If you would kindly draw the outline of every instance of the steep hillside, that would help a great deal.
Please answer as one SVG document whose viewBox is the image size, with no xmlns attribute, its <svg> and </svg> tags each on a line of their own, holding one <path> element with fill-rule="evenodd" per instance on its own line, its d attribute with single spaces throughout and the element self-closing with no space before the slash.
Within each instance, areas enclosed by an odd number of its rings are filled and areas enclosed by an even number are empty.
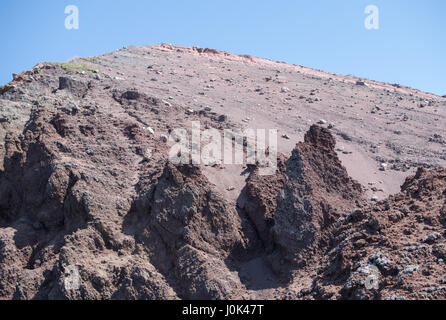
<svg viewBox="0 0 446 320">
<path fill-rule="evenodd" d="M 65 64 L 41 63 L 31 70 L 14 76 L 14 80 L 0 89 L 0 299 L 335 299 L 446 298 L 444 272 L 445 266 L 446 172 L 446 99 L 409 88 L 338 75 L 248 56 L 240 56 L 209 49 L 157 45 L 149 47 L 129 47 L 98 57 L 76 59 Z M 175 129 L 192 130 L 193 123 L 200 123 L 201 130 L 278 129 L 277 169 L 273 175 L 259 174 L 265 164 L 174 164 L 168 155 L 177 141 L 169 138 Z M 243 151 L 249 148 L 243 140 Z"/>
</svg>

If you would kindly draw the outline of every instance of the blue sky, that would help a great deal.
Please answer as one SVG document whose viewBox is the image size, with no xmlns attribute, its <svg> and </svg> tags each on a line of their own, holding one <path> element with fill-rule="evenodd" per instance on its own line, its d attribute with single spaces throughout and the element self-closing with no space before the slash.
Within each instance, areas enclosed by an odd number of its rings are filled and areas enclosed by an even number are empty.
<svg viewBox="0 0 446 320">
<path fill-rule="evenodd" d="M 214 48 L 236 53 L 253 55 L 315 68 L 334 73 L 349 74 L 372 79 L 405 85 L 441 95 L 446 94 L 446 0 L 273 0 L 266 1 L 260 0 L 109 0 L 2 0 L 0 6 L 0 24 L 2 32 L 2 49 L 0 53 L 0 84 L 5 84 L 12 79 L 11 75 L 31 68 L 40 61 L 64 62 L 75 56 L 91 56 L 106 53 L 128 45 L 148 45 L 162 42 L 182 45 Z M 380 23 L 378 30 L 367 30 L 364 25 L 366 5 L 372 5 L 379 7 Z M 66 16 L 64 12 L 67 5 L 76 5 L 79 9 L 79 30 L 66 30 L 64 23 Z"/>
</svg>

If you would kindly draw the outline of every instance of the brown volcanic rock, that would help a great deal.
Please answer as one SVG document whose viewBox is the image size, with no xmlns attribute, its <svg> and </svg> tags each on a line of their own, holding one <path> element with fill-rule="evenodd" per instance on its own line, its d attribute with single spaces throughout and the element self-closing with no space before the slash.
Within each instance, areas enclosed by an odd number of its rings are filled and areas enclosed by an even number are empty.
<svg viewBox="0 0 446 320">
<path fill-rule="evenodd" d="M 387 85 L 371 82 L 369 87 L 359 87 L 338 76 L 247 56 L 237 56 L 215 50 L 158 45 L 153 47 L 125 48 L 114 53 L 88 59 L 76 59 L 70 66 L 45 63 L 14 77 L 14 81 L 0 89 L 0 277 L 0 299 L 99 299 L 354 298 L 387 298 L 397 296 L 408 298 L 443 298 L 445 201 L 444 170 L 419 171 L 417 175 L 406 180 L 402 192 L 372 206 L 364 206 L 363 189 L 348 175 L 343 163 L 366 185 L 370 176 L 384 181 L 384 199 L 404 175 L 391 170 L 370 174 L 382 160 L 396 157 L 394 165 L 423 163 L 431 167 L 444 164 L 444 156 L 439 139 L 429 140 L 436 129 L 441 137 L 444 126 L 444 100 L 405 87 L 390 93 Z M 275 175 L 261 176 L 257 167 L 251 168 L 246 184 L 243 166 L 174 166 L 166 160 L 172 143 L 165 138 L 175 128 L 190 128 L 191 121 L 201 121 L 204 128 L 243 128 L 245 123 L 260 128 L 280 128 L 290 139 L 279 144 L 278 170 Z M 400 131 L 398 142 L 392 131 L 376 130 L 388 120 L 388 113 L 379 114 L 370 122 L 363 107 L 373 100 L 409 122 L 396 125 Z M 302 139 L 297 132 L 306 132 L 309 121 L 321 115 L 337 123 L 331 131 L 314 125 L 290 154 L 294 142 Z M 379 271 L 379 289 L 364 289 L 364 282 L 375 266 Z M 430 99 L 432 105 L 422 110 L 410 110 L 415 99 Z M 355 154 L 336 154 L 334 136 Z M 75 268 L 79 286 L 73 289 L 66 285 Z M 352 125 L 352 116 L 344 108 L 351 108 L 361 120 L 361 126 Z M 349 158 L 366 165 L 360 176 Z M 320 100 L 299 99 L 301 95 L 318 95 Z M 335 97 L 352 105 L 340 106 L 329 97 Z M 386 141 L 386 148 L 376 147 L 382 141 Z M 284 81 L 290 89 L 281 91 Z M 402 154 L 407 154 L 408 159 L 399 161 Z M 256 119 L 245 119 L 252 112 Z"/>
<path fill-rule="evenodd" d="M 199 168 L 189 165 L 176 167 L 167 161 L 161 175 L 153 180 L 154 184 L 141 183 L 140 196 L 136 202 L 134 208 L 126 217 L 125 232 L 134 236 L 138 250 L 143 250 L 158 269 L 171 279 L 171 283 L 182 298 L 193 299 L 219 299 L 240 297 L 242 286 L 239 280 L 231 274 L 224 260 L 236 249 L 243 249 L 249 245 L 249 240 L 244 236 L 240 219 L 235 210 L 216 192 L 212 188 L 206 178 L 201 173 Z"/>
<path fill-rule="evenodd" d="M 336 221 L 356 207 L 364 204 L 364 200 L 361 186 L 350 178 L 338 158 L 334 150 L 335 141 L 329 130 L 318 126 L 312 126 L 305 136 L 304 142 L 298 144 L 294 150 L 292 156 L 286 160 L 283 155 L 279 155 L 278 162 L 278 169 L 275 175 L 265 176 L 260 175 L 257 166 L 250 174 L 247 180 L 246 192 L 247 200 L 242 206 L 256 228 L 258 234 L 262 241 L 272 267 L 275 272 L 290 277 L 293 270 L 303 267 L 318 254 L 322 253 L 332 240 L 332 231 Z"/>
<path fill-rule="evenodd" d="M 363 203 L 362 187 L 350 178 L 338 158 L 334 150 L 335 140 L 327 129 L 313 125 L 305 136 L 305 141 L 297 145 L 287 162 L 285 174 L 287 178 L 284 188 L 278 195 L 277 211 L 274 217 L 275 222 L 272 231 L 275 242 L 278 246 L 283 257 L 294 266 L 304 266 L 312 255 L 316 254 L 330 243 L 331 230 L 337 219 L 355 207 Z"/>
<path fill-rule="evenodd" d="M 318 297 L 335 296 L 345 298 L 366 299 L 445 299 L 446 293 L 444 276 L 446 252 L 445 236 L 446 192 L 446 169 L 427 170 L 420 168 L 414 176 L 407 178 L 399 193 L 374 205 L 352 212 L 348 218 L 341 221 L 333 234 L 335 241 L 329 252 L 329 261 L 322 274 L 315 282 Z M 376 279 L 378 287 L 368 290 L 365 284 L 371 277 Z"/>
<path fill-rule="evenodd" d="M 280 191 L 284 188 L 286 179 L 285 175 L 286 165 L 286 157 L 279 153 L 276 173 L 272 175 L 259 175 L 259 166 L 255 166 L 249 176 L 246 182 L 246 192 L 247 200 L 242 204 L 243 208 L 253 223 L 266 249 L 270 251 L 272 245 L 271 228 L 274 224 L 274 217 L 277 207 L 277 197 Z"/>
</svg>

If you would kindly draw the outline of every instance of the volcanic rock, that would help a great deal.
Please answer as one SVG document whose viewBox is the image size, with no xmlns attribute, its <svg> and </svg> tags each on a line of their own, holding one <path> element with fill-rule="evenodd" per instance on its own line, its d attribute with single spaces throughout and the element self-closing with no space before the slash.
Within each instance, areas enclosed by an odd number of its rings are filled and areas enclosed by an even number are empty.
<svg viewBox="0 0 446 320">
<path fill-rule="evenodd" d="M 412 101 L 434 101 L 436 106 L 446 105 L 443 98 L 411 89 L 367 80 L 367 86 L 355 85 L 355 79 L 253 57 L 234 55 L 211 49 L 177 47 L 163 44 L 150 47 L 128 47 L 108 55 L 74 60 L 68 64 L 45 63 L 14 77 L 13 81 L 0 89 L 0 299 L 397 299 L 445 299 L 444 280 L 446 209 L 446 181 L 444 149 L 445 108 L 438 108 L 433 122 L 431 108 L 411 108 Z M 189 133 L 192 121 L 202 122 L 202 129 L 239 130 L 246 128 L 247 121 L 254 128 L 276 129 L 290 133 L 278 144 L 277 167 L 273 174 L 262 175 L 265 164 L 229 164 L 209 166 L 198 164 L 174 164 L 169 155 L 177 128 Z M 369 203 L 371 194 L 361 186 L 381 180 L 379 202 Z M 411 165 L 405 170 L 378 170 L 380 163 Z M 316 125 L 307 127 L 322 116 L 337 124 L 327 129 Z M 337 139 L 344 145 L 336 150 L 355 150 L 350 156 L 335 152 Z M 372 119 L 369 114 L 370 106 L 380 105 Z M 157 81 L 151 81 L 146 72 L 157 72 Z M 278 95 L 285 83 L 290 90 Z M 405 172 L 416 166 L 423 166 L 416 172 Z M 219 106 L 224 106 L 224 113 L 214 112 Z M 317 94 L 317 99 L 304 99 Z"/>
</svg>

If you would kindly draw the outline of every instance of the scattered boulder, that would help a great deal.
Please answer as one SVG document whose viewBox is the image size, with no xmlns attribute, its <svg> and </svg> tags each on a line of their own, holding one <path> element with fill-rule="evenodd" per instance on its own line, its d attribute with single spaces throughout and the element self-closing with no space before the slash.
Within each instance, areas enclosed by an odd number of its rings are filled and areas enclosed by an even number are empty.
<svg viewBox="0 0 446 320">
<path fill-rule="evenodd" d="M 160 135 L 160 140 L 165 143 L 167 143 L 168 139 L 169 138 L 165 135 Z"/>
<path fill-rule="evenodd" d="M 61 90 L 66 90 L 80 97 L 84 97 L 87 92 L 89 87 L 89 84 L 79 80 L 76 80 L 72 78 L 64 76 L 60 77 L 59 78 L 59 85 L 58 89 Z"/>
<path fill-rule="evenodd" d="M 425 237 L 421 240 L 422 242 L 431 244 L 437 241 L 441 236 L 441 234 L 437 232 L 430 234 Z"/>
</svg>

